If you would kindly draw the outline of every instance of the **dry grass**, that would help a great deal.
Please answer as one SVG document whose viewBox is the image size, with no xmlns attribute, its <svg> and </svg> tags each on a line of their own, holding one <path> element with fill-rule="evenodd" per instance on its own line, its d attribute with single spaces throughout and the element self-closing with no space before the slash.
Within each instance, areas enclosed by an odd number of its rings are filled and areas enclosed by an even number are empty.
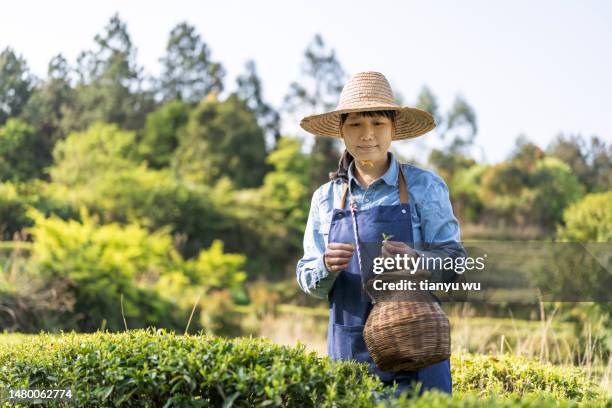
<svg viewBox="0 0 612 408">
<path fill-rule="evenodd" d="M 612 394 L 612 386 L 610 379 L 612 372 L 612 358 L 602 362 L 600 346 L 593 338 L 587 338 L 584 347 L 575 335 L 572 324 L 559 321 L 556 311 L 546 315 L 542 306 L 540 320 L 530 321 L 510 318 L 475 317 L 475 311 L 467 304 L 460 308 L 454 308 L 448 313 L 452 328 L 451 337 L 453 353 L 467 352 L 498 355 L 502 354 L 524 357 L 544 362 L 562 365 L 578 365 L 586 372 L 587 376 L 599 382 L 601 387 Z M 307 349 L 323 356 L 327 355 L 327 308 L 305 308 L 282 304 L 274 313 L 268 313 L 262 317 L 258 335 L 268 338 L 279 344 L 294 345 L 299 341 L 305 345 Z"/>
<path fill-rule="evenodd" d="M 512 226 L 500 227 L 496 227 L 480 224 L 476 224 L 462 223 L 461 230 L 462 241 L 477 240 L 491 240 L 500 241 L 509 240 L 513 241 L 516 240 L 520 241 L 527 240 L 539 240 L 546 236 L 546 232 L 537 226 L 532 226 L 528 225 L 520 227 Z"/>
</svg>

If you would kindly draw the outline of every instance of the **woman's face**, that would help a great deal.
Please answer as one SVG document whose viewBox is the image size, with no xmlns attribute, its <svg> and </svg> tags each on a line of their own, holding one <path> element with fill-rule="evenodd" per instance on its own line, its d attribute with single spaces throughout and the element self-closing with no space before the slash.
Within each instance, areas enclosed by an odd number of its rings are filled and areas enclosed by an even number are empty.
<svg viewBox="0 0 612 408">
<path fill-rule="evenodd" d="M 394 130 L 392 120 L 383 116 L 376 116 L 372 117 L 360 116 L 356 113 L 350 113 L 342 126 L 342 133 L 346 147 L 351 154 L 355 159 L 360 161 L 369 160 L 374 162 L 378 162 L 382 160 L 387 160 L 387 152 L 391 143 Z"/>
</svg>

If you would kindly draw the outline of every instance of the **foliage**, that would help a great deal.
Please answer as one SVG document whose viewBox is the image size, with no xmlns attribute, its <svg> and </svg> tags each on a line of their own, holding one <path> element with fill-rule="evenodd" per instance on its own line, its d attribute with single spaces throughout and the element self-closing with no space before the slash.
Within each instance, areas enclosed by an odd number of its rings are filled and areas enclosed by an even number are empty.
<svg viewBox="0 0 612 408">
<path fill-rule="evenodd" d="M 0 386 L 16 388 L 38 387 L 73 388 L 76 392 L 79 406 L 117 405 L 123 403 L 133 406 L 267 406 L 333 406 L 337 407 L 412 406 L 479 406 L 478 401 L 501 407 L 550 406 L 576 406 L 578 401 L 592 405 L 605 403 L 605 398 L 597 388 L 586 380 L 580 371 L 538 364 L 534 362 L 504 357 L 461 355 L 452 361 L 455 391 L 454 397 L 431 392 L 407 402 L 405 397 L 398 399 L 388 396 L 394 390 L 384 387 L 378 379 L 367 374 L 367 365 L 316 357 L 316 353 L 306 353 L 303 346 L 283 347 L 261 338 L 226 339 L 204 334 L 183 337 L 164 330 L 147 329 L 120 333 L 68 334 L 56 335 L 42 334 L 7 344 L 0 343 Z M 386 395 L 385 402 L 376 403 L 375 398 Z"/>
<path fill-rule="evenodd" d="M 225 70 L 221 63 L 212 60 L 208 46 L 197 32 L 195 27 L 183 21 L 172 29 L 166 48 L 166 55 L 160 59 L 162 66 L 162 73 L 158 85 L 158 92 L 164 102 L 175 100 L 197 103 L 211 92 L 217 94 L 223 91 L 223 79 L 225 75 Z"/>
<path fill-rule="evenodd" d="M 478 129 L 476 114 L 474 110 L 463 97 L 457 96 L 450 111 L 448 113 L 444 121 L 444 127 L 441 133 L 443 137 L 452 132 L 454 133 L 449 149 L 452 151 L 459 151 L 464 147 L 472 145 Z"/>
<path fill-rule="evenodd" d="M 437 392 L 428 392 L 418 398 L 413 398 L 406 401 L 399 400 L 391 402 L 390 407 L 404 407 L 406 406 L 418 408 L 475 408 L 479 407 L 500 408 L 525 408 L 529 407 L 538 408 L 563 408 L 578 407 L 609 406 L 612 402 L 603 397 L 598 398 L 597 400 L 581 403 L 571 400 L 560 400 L 554 397 L 546 395 L 510 396 L 507 397 L 495 395 L 484 397 L 472 394 L 468 394 L 456 393 L 451 396 Z"/>
<path fill-rule="evenodd" d="M 343 87 L 346 75 L 338 59 L 334 49 L 328 48 L 322 37 L 317 34 L 309 44 L 304 53 L 304 61 L 302 66 L 303 80 L 291 82 L 289 91 L 284 100 L 284 109 L 289 112 L 307 115 L 330 110 L 335 107 Z M 338 141 L 333 138 L 316 136 L 314 142 L 311 153 L 310 180 L 310 190 L 314 191 L 320 184 L 329 180 L 328 174 L 336 168 L 339 156 L 339 150 Z"/>
<path fill-rule="evenodd" d="M 70 334 L 59 336 L 43 335 L 9 349 L 0 347 L 0 384 L 4 387 L 40 386 L 49 385 L 71 387 L 76 391 L 80 406 L 114 405 L 129 401 L 129 406 L 219 406 L 223 404 L 248 407 L 257 405 L 328 406 L 333 403 L 339 406 L 363 406 L 371 401 L 371 390 L 381 390 L 381 382 L 366 374 L 366 368 L 353 363 L 333 363 L 326 359 L 318 359 L 314 353 L 305 353 L 303 347 L 289 348 L 276 345 L 264 339 L 242 339 L 228 340 L 207 335 L 191 336 L 180 336 L 162 331 L 146 330 L 116 334 L 100 333 L 89 335 Z"/>
<path fill-rule="evenodd" d="M 531 219 L 545 226 L 553 227 L 562 217 L 563 211 L 566 207 L 580 198 L 584 191 L 569 166 L 557 159 L 552 157 L 547 157 L 538 161 L 534 171 L 530 178 L 530 183 L 534 188 L 533 203 L 534 217 Z"/>
<path fill-rule="evenodd" d="M 489 218 L 496 218 L 520 225 L 538 225 L 550 230 L 561 220 L 563 209 L 568 205 L 580 198 L 582 192 L 582 188 L 569 166 L 554 157 L 546 157 L 537 146 L 530 144 L 524 144 L 512 159 L 490 167 L 482 176 L 479 197 L 484 204 Z"/>
<path fill-rule="evenodd" d="M 181 135 L 176 153 L 175 164 L 177 172 L 182 179 L 198 184 L 212 185 L 222 176 L 229 177 L 237 188 L 259 186 L 267 169 L 265 162 L 266 156 L 265 141 L 262 129 L 258 125 L 255 116 L 238 97 L 232 95 L 222 102 L 212 96 L 202 101 L 191 114 L 184 131 Z"/>
<path fill-rule="evenodd" d="M 444 150 L 436 149 L 432 149 L 428 159 L 429 163 L 434 166 L 440 176 L 446 180 L 452 180 L 456 173 L 460 172 L 469 168 L 477 164 L 474 160 L 463 154 L 450 149 Z"/>
<path fill-rule="evenodd" d="M 155 170 L 147 168 L 144 162 L 138 165 L 134 133 L 120 130 L 116 125 L 96 124 L 85 132 L 72 134 L 64 141 L 58 143 L 54 152 L 58 164 L 50 169 L 53 183 L 45 186 L 44 191 L 48 197 L 60 198 L 76 207 L 84 206 L 99 216 L 102 222 L 138 223 L 152 231 L 168 225 L 174 234 L 180 235 L 183 254 L 192 256 L 218 236 L 225 227 L 225 222 L 219 215 L 219 211 L 212 201 L 213 194 L 207 186 L 189 186 L 176 179 L 170 169 Z"/>
<path fill-rule="evenodd" d="M 275 144 L 280 137 L 280 115 L 273 107 L 264 101 L 263 96 L 263 89 L 261 81 L 257 73 L 255 62 L 249 59 L 245 65 L 245 72 L 237 78 L 237 84 L 238 88 L 236 92 L 237 96 L 246 103 L 247 107 L 254 113 L 258 120 L 258 122 L 269 138 L 273 139 L 271 145 Z"/>
<path fill-rule="evenodd" d="M 179 101 L 171 101 L 161 107 L 157 110 L 148 114 L 146 119 L 146 123 L 138 142 L 138 153 L 151 167 L 156 168 L 168 167 L 178 145 L 178 134 L 184 127 L 187 122 L 191 108 L 189 104 Z"/>
<path fill-rule="evenodd" d="M 454 212 L 462 216 L 463 221 L 470 222 L 478 222 L 480 214 L 483 210 L 484 205 L 479 196 L 480 184 L 481 178 L 488 168 L 486 165 L 475 164 L 466 168 L 462 168 L 453 174 L 450 179 L 449 188 Z"/>
<path fill-rule="evenodd" d="M 94 39 L 95 45 L 94 49 L 81 52 L 78 57 L 76 70 L 79 77 L 75 90 L 75 102 L 72 109 L 67 112 L 63 119 L 67 131 L 82 131 L 94 123 L 99 122 L 114 123 L 125 129 L 135 130 L 143 126 L 146 113 L 153 109 L 154 103 L 152 92 L 143 90 L 143 69 L 136 63 L 136 50 L 132 43 L 126 23 L 116 14 L 111 17 L 102 34 L 97 34 Z"/>
<path fill-rule="evenodd" d="M 219 192 L 218 197 L 231 197 L 231 203 L 218 203 L 219 208 L 230 209 L 224 216 L 229 224 L 233 219 L 234 228 L 241 233 L 231 242 L 241 242 L 240 251 L 248 255 L 252 271 L 260 278 L 260 270 L 265 270 L 268 278 L 278 278 L 280 272 L 285 273 L 290 269 L 294 271 L 294 260 L 298 257 L 302 247 L 303 229 L 307 218 L 310 201 L 308 169 L 310 165 L 307 154 L 301 152 L 301 142 L 297 138 L 281 137 L 275 149 L 268 156 L 267 163 L 274 168 L 265 176 L 263 185 L 257 189 L 243 190 L 232 194 L 228 192 Z"/>
<path fill-rule="evenodd" d="M 56 279 L 67 280 L 75 297 L 75 314 L 81 313 L 85 318 L 79 325 L 79 329 L 88 331 L 99 327 L 104 318 L 109 328 L 115 330 L 123 327 L 120 311 L 120 294 L 124 297 L 123 307 L 126 318 L 130 324 L 139 327 L 149 324 L 171 327 L 175 327 L 184 322 L 182 312 L 164 299 L 162 294 L 155 290 L 155 283 L 163 276 L 169 273 L 183 273 L 189 280 L 189 285 L 197 285 L 208 290 L 217 286 L 236 287 L 245 277 L 239 269 L 244 261 L 240 256 L 223 254 L 221 245 L 217 243 L 208 251 L 201 252 L 196 261 L 186 261 L 173 249 L 171 237 L 166 230 L 160 230 L 152 233 L 136 224 L 121 226 L 113 223 L 100 225 L 84 211 L 81 215 L 82 222 L 62 220 L 56 217 L 47 218 L 32 209 L 30 216 L 36 221 L 31 230 L 34 240 L 31 257 L 31 267 L 33 272 L 51 281 Z"/>
<path fill-rule="evenodd" d="M 503 394 L 514 394 L 519 396 L 541 392 L 548 393 L 559 399 L 568 399 L 581 400 L 595 398 L 601 392 L 594 383 L 588 380 L 581 369 L 569 366 L 556 366 L 549 364 L 543 364 L 519 357 L 506 355 L 493 356 L 478 354 L 473 355 L 465 354 L 456 355 L 451 363 L 455 390 L 462 392 L 476 392 L 480 395 Z"/>
<path fill-rule="evenodd" d="M 51 179 L 56 183 L 70 187 L 86 184 L 104 172 L 126 170 L 134 167 L 133 161 L 135 146 L 135 133 L 130 131 L 124 131 L 114 124 L 96 123 L 84 132 L 70 134 L 65 140 L 58 143 L 55 148 L 53 153 L 55 165 L 50 169 Z"/>
<path fill-rule="evenodd" d="M 581 242 L 587 243 L 592 242 L 612 242 L 612 191 L 588 194 L 583 199 L 566 208 L 563 214 L 563 219 L 564 225 L 559 226 L 557 233 L 557 239 L 562 241 Z"/>
<path fill-rule="evenodd" d="M 273 211 L 272 217 L 277 225 L 281 223 L 296 231 L 300 231 L 307 221 L 309 200 L 308 181 L 308 171 L 310 164 L 307 155 L 301 152 L 301 143 L 296 139 L 285 137 L 280 139 L 277 148 L 269 154 L 267 161 L 275 169 L 266 175 L 261 191 L 266 206 Z"/>
<path fill-rule="evenodd" d="M 40 142 L 32 127 L 18 119 L 10 118 L 3 127 L 0 127 L 0 180 L 23 181 L 40 176 L 45 162 L 38 159 L 37 151 L 39 150 Z"/>
<path fill-rule="evenodd" d="M 70 68 L 65 58 L 60 54 L 53 57 L 49 63 L 47 79 L 36 87 L 24 108 L 20 117 L 34 128 L 38 144 L 36 160 L 45 167 L 51 164 L 52 158 L 52 151 L 56 142 L 65 138 L 67 134 L 64 119 L 68 112 L 75 109 L 74 105 L 76 96 L 70 78 Z"/>
<path fill-rule="evenodd" d="M 612 145 L 607 146 L 605 142 L 595 136 L 591 137 L 590 143 L 579 135 L 567 135 L 559 134 L 547 149 L 548 154 L 558 158 L 570 166 L 578 179 L 586 188 L 587 192 L 600 192 L 612 189 Z"/>
<path fill-rule="evenodd" d="M 28 262 L 31 243 L 22 241 L 4 243 L 0 248 L 0 327 L 4 330 L 26 332 L 38 332 L 42 330 L 53 331 L 60 327 L 76 327 L 72 324 L 79 318 L 73 314 L 74 298 L 68 289 L 66 281 L 59 279 L 49 280 L 27 273 Z"/>
<path fill-rule="evenodd" d="M 30 73 L 25 60 L 20 56 L 16 55 L 13 49 L 7 46 L 0 54 L 0 127 L 10 118 L 18 116 L 29 99 L 33 89 L 35 80 Z"/>
<path fill-rule="evenodd" d="M 437 125 L 442 123 L 442 117 L 439 111 L 439 105 L 436 97 L 428 86 L 423 86 L 420 92 L 417 97 L 416 107 L 420 109 L 424 110 L 430 113 L 434 118 L 434 120 Z"/>
<path fill-rule="evenodd" d="M 28 207 L 33 207 L 44 214 L 48 214 L 52 213 L 64 219 L 71 218 L 79 218 L 78 210 L 70 205 L 63 197 L 54 197 L 44 192 L 48 184 L 38 180 L 27 183 L 15 183 L 8 182 L 0 183 L 0 236 L 2 240 L 8 240 L 15 239 L 24 228 L 33 225 L 33 220 L 28 216 L 27 211 Z"/>
</svg>

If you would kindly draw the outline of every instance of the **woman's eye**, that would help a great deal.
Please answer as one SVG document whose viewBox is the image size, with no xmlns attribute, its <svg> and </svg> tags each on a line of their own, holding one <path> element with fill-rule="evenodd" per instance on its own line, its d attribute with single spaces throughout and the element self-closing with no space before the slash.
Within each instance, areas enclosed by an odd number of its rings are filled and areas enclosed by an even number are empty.
<svg viewBox="0 0 612 408">
<path fill-rule="evenodd" d="M 384 125 L 384 123 L 382 122 L 376 122 L 375 125 L 378 126 Z"/>
<path fill-rule="evenodd" d="M 359 126 L 359 123 L 353 123 L 348 126 L 350 126 L 354 127 Z"/>
</svg>

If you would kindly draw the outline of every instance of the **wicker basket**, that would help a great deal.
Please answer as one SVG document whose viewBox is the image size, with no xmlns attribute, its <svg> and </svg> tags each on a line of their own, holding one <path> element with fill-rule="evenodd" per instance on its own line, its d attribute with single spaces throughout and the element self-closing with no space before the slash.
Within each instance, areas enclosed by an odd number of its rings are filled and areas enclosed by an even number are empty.
<svg viewBox="0 0 612 408">
<path fill-rule="evenodd" d="M 413 295 L 414 301 L 401 301 L 379 302 L 375 303 L 368 317 L 364 330 L 364 339 L 369 352 L 378 368 L 384 371 L 416 370 L 450 358 L 450 325 L 447 316 L 430 293 L 426 292 L 418 292 Z"/>
</svg>

